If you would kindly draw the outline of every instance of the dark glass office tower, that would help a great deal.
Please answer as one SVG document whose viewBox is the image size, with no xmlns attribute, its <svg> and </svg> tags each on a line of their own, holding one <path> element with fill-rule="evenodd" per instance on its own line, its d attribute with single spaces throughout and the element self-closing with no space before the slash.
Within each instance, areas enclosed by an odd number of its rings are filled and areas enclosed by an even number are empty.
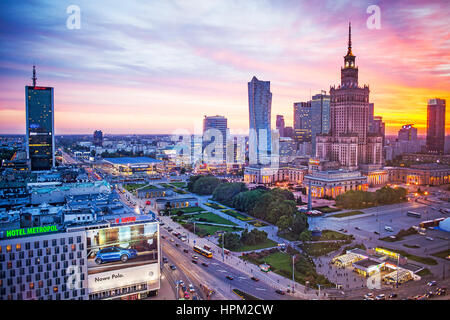
<svg viewBox="0 0 450 320">
<path fill-rule="evenodd" d="M 27 155 L 30 161 L 30 167 L 31 171 L 50 170 L 55 164 L 55 152 L 54 129 L 54 108 L 53 87 L 40 87 L 36 86 L 36 80 L 34 66 L 33 69 L 33 86 L 25 86 L 26 96 L 26 121 Z"/>
<path fill-rule="evenodd" d="M 445 138 L 445 115 L 446 103 L 445 99 L 440 99 L 436 98 L 434 99 L 429 99 L 427 109 L 427 128 L 426 145 L 429 153 L 440 154 L 444 154 Z"/>
</svg>

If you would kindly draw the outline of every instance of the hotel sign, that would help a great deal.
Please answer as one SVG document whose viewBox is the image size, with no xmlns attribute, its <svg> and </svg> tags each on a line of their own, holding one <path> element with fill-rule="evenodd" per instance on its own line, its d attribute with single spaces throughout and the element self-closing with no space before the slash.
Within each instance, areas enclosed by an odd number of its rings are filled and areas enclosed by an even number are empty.
<svg viewBox="0 0 450 320">
<path fill-rule="evenodd" d="M 57 232 L 59 228 L 55 225 L 50 225 L 52 226 L 35 227 L 25 228 L 16 229 L 6 230 L 6 238 L 10 238 L 14 237 L 30 235 L 37 234 L 53 232 Z"/>
</svg>

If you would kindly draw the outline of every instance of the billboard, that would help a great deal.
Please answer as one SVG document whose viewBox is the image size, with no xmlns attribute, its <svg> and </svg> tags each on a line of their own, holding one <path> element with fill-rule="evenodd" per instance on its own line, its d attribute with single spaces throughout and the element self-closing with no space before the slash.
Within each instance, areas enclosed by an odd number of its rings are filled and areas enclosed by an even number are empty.
<svg viewBox="0 0 450 320">
<path fill-rule="evenodd" d="M 155 221 L 150 223 L 132 224 L 111 227 L 109 228 L 87 230 L 87 253 L 88 283 L 89 293 L 104 291 L 132 286 L 136 286 L 143 290 L 150 291 L 159 289 L 159 262 L 158 225 Z"/>
</svg>

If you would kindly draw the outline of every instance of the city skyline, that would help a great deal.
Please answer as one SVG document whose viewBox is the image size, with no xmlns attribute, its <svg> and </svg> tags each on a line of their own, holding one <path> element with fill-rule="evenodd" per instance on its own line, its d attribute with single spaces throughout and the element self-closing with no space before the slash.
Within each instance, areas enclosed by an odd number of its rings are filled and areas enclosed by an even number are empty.
<svg viewBox="0 0 450 320">
<path fill-rule="evenodd" d="M 3 86 L 0 101 L 0 133 L 25 134 L 25 104 L 22 87 L 30 84 L 31 64 L 37 63 L 38 85 L 55 87 L 55 134 L 85 134 L 100 129 L 109 134 L 170 134 L 175 130 L 201 128 L 202 114 L 222 114 L 229 119 L 229 129 L 248 130 L 246 82 L 254 76 L 271 82 L 273 96 L 272 119 L 274 123 L 277 114 L 284 115 L 286 126 L 292 126 L 292 104 L 297 101 L 305 101 L 336 84 L 342 56 L 346 47 L 346 29 L 349 20 L 353 23 L 352 39 L 360 68 L 364 70 L 360 83 L 370 85 L 372 101 L 375 105 L 375 114 L 384 117 L 387 135 L 395 134 L 405 123 L 414 123 L 419 135 L 425 135 L 427 100 L 435 98 L 450 100 L 450 84 L 448 40 L 450 35 L 444 23 L 449 9 L 438 2 L 427 3 L 420 1 L 379 4 L 382 13 L 381 29 L 368 29 L 366 25 L 368 3 L 355 4 L 343 1 L 332 4 L 323 1 L 326 11 L 308 8 L 306 3 L 286 2 L 281 6 L 266 2 L 257 6 L 253 3 L 243 4 L 202 3 L 192 7 L 176 1 L 152 6 L 139 5 L 104 9 L 81 1 L 81 30 L 66 29 L 66 9 L 63 4 L 40 5 L 39 16 L 32 15 L 36 8 L 31 3 L 19 8 L 13 3 L 1 3 L 4 32 L 0 36 L 4 44 L 0 66 Z M 248 9 L 254 12 L 247 24 L 241 24 Z M 170 22 L 169 13 L 180 18 L 176 24 Z M 190 13 L 189 18 L 181 18 L 184 9 Z M 273 39 L 271 45 L 266 45 L 267 34 Z M 450 126 L 447 121 L 446 134 L 450 134 Z M 165 15 L 147 15 L 164 11 Z"/>
</svg>

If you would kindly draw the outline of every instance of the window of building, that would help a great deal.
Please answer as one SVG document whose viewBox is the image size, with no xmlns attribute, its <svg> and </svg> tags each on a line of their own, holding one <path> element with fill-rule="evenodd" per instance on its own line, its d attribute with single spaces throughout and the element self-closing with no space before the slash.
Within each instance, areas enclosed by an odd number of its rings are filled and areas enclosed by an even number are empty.
<svg viewBox="0 0 450 320">
<path fill-rule="evenodd" d="M 6 246 L 6 250 L 7 252 L 11 252 L 12 248 L 12 247 L 10 244 Z"/>
<path fill-rule="evenodd" d="M 34 284 L 32 281 L 30 284 L 29 282 L 29 287 L 30 289 L 34 289 Z"/>
<path fill-rule="evenodd" d="M 71 245 L 71 250 L 74 251 L 76 250 L 76 245 L 74 244 Z"/>
<path fill-rule="evenodd" d="M 54 248 L 57 244 L 57 241 L 58 240 L 54 239 L 52 241 L 52 245 Z"/>
<path fill-rule="evenodd" d="M 12 269 L 12 263 L 13 262 L 9 261 L 7 263 L 7 269 Z"/>
<path fill-rule="evenodd" d="M 69 237 L 69 244 L 72 244 L 73 242 L 73 237 Z"/>
<path fill-rule="evenodd" d="M 48 240 L 44 240 L 43 243 L 43 247 L 46 247 L 44 248 L 48 247 Z"/>
<path fill-rule="evenodd" d="M 31 243 L 27 242 L 25 244 L 25 248 L 26 250 L 30 250 L 31 245 L 29 244 Z"/>
<path fill-rule="evenodd" d="M 34 242 L 34 248 L 37 249 L 39 248 L 39 241 L 35 241 L 37 242 Z"/>
<path fill-rule="evenodd" d="M 58 292 L 58 286 L 54 286 L 53 288 L 53 292 L 56 292 L 54 293 Z"/>
<path fill-rule="evenodd" d="M 21 244 L 19 243 L 17 244 L 16 245 L 16 251 L 19 251 L 17 252 L 21 251 Z"/>
</svg>

